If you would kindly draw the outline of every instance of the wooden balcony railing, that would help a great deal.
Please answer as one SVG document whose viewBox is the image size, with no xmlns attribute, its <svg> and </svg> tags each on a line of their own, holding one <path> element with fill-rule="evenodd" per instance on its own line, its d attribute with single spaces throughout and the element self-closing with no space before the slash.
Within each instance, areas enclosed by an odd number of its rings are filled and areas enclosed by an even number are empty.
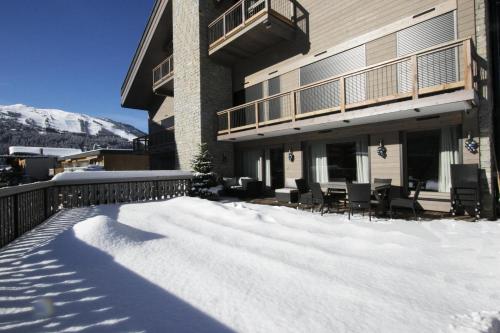
<svg viewBox="0 0 500 333">
<path fill-rule="evenodd" d="M 253 22 L 258 18 L 267 13 L 272 14 L 287 22 L 292 23 L 294 12 L 292 0 L 240 0 L 210 24 L 208 28 L 209 32 L 209 48 L 213 47 L 229 38 L 239 31 L 243 29 L 249 24 Z"/>
<path fill-rule="evenodd" d="M 164 200 L 180 196 L 185 196 L 190 193 L 192 176 L 187 174 L 158 175 L 153 172 L 149 176 L 147 172 L 137 175 L 132 172 L 128 176 L 117 179 L 112 177 L 108 178 L 98 177 L 91 179 L 52 181 L 41 182 L 4 188 L 0 189 L 0 248 L 6 245 L 28 231 L 34 228 L 56 213 L 64 209 L 93 206 L 95 205 L 153 201 Z"/>
<path fill-rule="evenodd" d="M 156 67 L 153 70 L 153 88 L 154 88 L 158 86 L 165 81 L 173 76 L 174 70 L 174 66 L 173 55 L 170 55 L 161 63 Z"/>
<path fill-rule="evenodd" d="M 295 120 L 330 113 L 341 113 L 378 104 L 407 99 L 417 99 L 421 96 L 460 89 L 477 89 L 475 78 L 477 74 L 477 64 L 475 60 L 475 54 L 470 39 L 463 39 L 440 45 L 405 56 L 357 70 L 307 85 L 294 90 L 274 95 L 218 112 L 218 134 L 228 134 L 232 132 L 257 128 L 283 122 L 294 122 Z"/>
</svg>

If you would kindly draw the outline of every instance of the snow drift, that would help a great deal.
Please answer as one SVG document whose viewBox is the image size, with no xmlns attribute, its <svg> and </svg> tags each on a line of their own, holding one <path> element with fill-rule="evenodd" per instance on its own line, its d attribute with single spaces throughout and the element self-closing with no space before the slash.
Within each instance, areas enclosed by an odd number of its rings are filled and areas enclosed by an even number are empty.
<svg viewBox="0 0 500 333">
<path fill-rule="evenodd" d="M 450 220 L 420 222 L 376 219 L 372 222 L 357 215 L 350 221 L 343 215 L 319 215 L 287 208 L 255 205 L 237 202 L 220 203 L 185 197 L 167 201 L 82 208 L 63 212 L 23 240 L 0 253 L 0 321 L 14 331 L 76 331 L 88 328 L 107 331 L 260 332 L 499 332 L 500 314 L 500 224 L 488 222 L 469 223 Z M 50 297 L 54 307 L 53 314 L 35 320 L 32 316 L 32 303 L 44 297 Z"/>
</svg>

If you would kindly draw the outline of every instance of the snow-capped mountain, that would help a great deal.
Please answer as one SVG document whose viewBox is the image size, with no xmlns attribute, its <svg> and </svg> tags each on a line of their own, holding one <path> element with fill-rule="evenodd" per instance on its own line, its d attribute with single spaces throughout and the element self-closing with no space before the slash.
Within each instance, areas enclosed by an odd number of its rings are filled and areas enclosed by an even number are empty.
<svg viewBox="0 0 500 333">
<path fill-rule="evenodd" d="M 130 125 L 125 124 L 108 119 L 95 117 L 83 114 L 69 112 L 56 109 L 44 109 L 32 107 L 21 104 L 4 106 L 0 105 L 0 122 L 9 122 L 14 121 L 22 125 L 26 125 L 41 132 L 51 131 L 50 132 L 70 133 L 83 134 L 94 136 L 105 135 L 114 135 L 129 141 L 144 134 L 142 132 Z"/>
</svg>

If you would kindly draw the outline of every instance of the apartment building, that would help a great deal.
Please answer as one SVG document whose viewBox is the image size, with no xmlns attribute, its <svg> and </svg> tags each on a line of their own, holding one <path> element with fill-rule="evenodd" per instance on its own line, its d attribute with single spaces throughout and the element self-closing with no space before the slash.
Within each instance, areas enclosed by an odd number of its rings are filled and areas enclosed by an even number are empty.
<svg viewBox="0 0 500 333">
<path fill-rule="evenodd" d="M 270 189 L 282 187 L 286 178 L 306 178 L 310 181 L 327 182 L 335 178 L 346 178 L 351 181 L 369 182 L 376 178 L 391 178 L 393 184 L 412 189 L 418 179 L 424 183 L 419 201 L 425 209 L 449 211 L 450 163 L 476 163 L 481 167 L 484 211 L 492 215 L 496 182 L 494 142 L 495 125 L 493 68 L 498 65 L 498 53 L 491 45 L 496 35 L 491 28 L 498 22 L 498 2 L 483 0 L 431 0 L 413 1 L 391 0 L 363 1 L 341 0 L 157 0 L 122 87 L 121 106 L 146 110 L 149 115 L 149 137 L 167 137 L 160 145 L 151 145 L 151 167 L 188 169 L 199 143 L 207 141 L 220 174 L 256 177 Z"/>
</svg>

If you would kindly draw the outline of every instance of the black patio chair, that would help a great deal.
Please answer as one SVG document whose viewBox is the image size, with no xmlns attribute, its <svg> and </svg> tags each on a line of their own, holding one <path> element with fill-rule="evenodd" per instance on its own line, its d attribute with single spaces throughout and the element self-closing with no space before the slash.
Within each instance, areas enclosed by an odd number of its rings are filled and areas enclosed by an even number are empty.
<svg viewBox="0 0 500 333">
<path fill-rule="evenodd" d="M 375 189 L 373 192 L 375 199 L 376 197 L 376 202 L 378 210 L 378 213 L 382 214 L 386 213 L 389 207 L 389 201 L 392 179 L 375 178 L 373 182 L 375 187 Z M 379 187 L 379 189 L 376 188 Z"/>
<path fill-rule="evenodd" d="M 369 219 L 371 222 L 371 184 L 367 183 L 358 183 L 356 184 L 347 184 L 348 206 L 348 218 L 350 219 L 351 214 L 353 214 L 354 210 L 363 210 L 363 217 L 364 215 L 364 211 L 368 209 Z"/>
<path fill-rule="evenodd" d="M 301 178 L 302 179 L 297 179 L 295 180 L 296 184 L 299 194 L 298 203 L 299 203 L 299 207 L 302 205 L 307 205 L 312 206 L 313 204 L 313 197 L 306 180 Z"/>
<path fill-rule="evenodd" d="M 451 183 L 450 194 L 452 206 L 452 214 L 454 216 L 463 211 L 474 217 L 476 219 L 480 217 L 481 211 L 480 170 L 477 164 L 451 164 Z"/>
<path fill-rule="evenodd" d="M 324 194 L 319 183 L 312 183 L 311 186 L 313 205 L 319 205 L 319 209 L 322 216 L 323 215 L 325 206 L 329 208 L 328 209 L 332 208 L 333 201 L 333 197 L 328 195 Z"/>
<path fill-rule="evenodd" d="M 401 197 L 391 198 L 390 205 L 390 215 L 391 219 L 392 219 L 394 212 L 394 208 L 403 208 L 412 209 L 414 216 L 417 221 L 418 217 L 416 212 L 418 201 L 418 197 L 423 183 L 420 181 L 418 181 L 415 190 L 414 194 L 412 198 L 408 198 Z"/>
</svg>

